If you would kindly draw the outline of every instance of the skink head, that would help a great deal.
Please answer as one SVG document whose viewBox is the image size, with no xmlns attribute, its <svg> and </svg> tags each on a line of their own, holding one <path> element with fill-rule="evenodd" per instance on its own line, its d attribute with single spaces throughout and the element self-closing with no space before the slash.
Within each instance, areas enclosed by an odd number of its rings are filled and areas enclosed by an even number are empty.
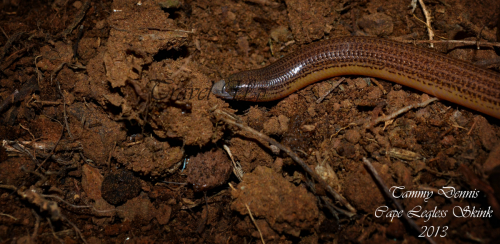
<svg viewBox="0 0 500 244">
<path fill-rule="evenodd" d="M 229 94 L 226 90 L 226 84 L 225 80 L 220 80 L 213 85 L 212 89 L 212 93 L 217 96 L 226 99 L 233 99 L 234 97 L 233 95 Z"/>
<path fill-rule="evenodd" d="M 229 76 L 225 79 L 218 82 L 213 85 L 212 89 L 212 93 L 217 96 L 226 99 L 236 100 L 243 101 L 266 101 L 266 94 L 267 88 L 265 87 L 260 89 L 253 86 L 252 84 L 256 84 L 255 75 L 253 75 L 253 70 L 245 71 L 233 74 Z"/>
</svg>

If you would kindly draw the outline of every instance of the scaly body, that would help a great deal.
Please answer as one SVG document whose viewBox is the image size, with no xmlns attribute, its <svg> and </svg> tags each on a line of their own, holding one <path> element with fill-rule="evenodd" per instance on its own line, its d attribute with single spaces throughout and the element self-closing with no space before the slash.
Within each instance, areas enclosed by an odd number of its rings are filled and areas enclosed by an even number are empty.
<svg viewBox="0 0 500 244">
<path fill-rule="evenodd" d="M 290 54 L 263 68 L 245 71 L 230 75 L 226 80 L 222 80 L 213 85 L 212 91 L 215 95 L 228 99 L 251 101 L 269 101 L 282 98 L 310 84 L 330 77 L 346 75 L 358 75 L 381 78 L 411 87 L 442 99 L 447 100 L 500 119 L 500 74 L 474 65 L 465 61 L 457 60 L 431 50 L 380 38 L 366 37 L 341 37 L 312 44 L 294 53 Z"/>
</svg>

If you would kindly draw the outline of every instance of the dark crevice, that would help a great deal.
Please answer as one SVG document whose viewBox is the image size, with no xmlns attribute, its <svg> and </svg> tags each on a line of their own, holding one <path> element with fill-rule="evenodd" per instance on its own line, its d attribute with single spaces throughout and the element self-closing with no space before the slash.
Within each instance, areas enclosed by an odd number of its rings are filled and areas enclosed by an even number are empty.
<svg viewBox="0 0 500 244">
<path fill-rule="evenodd" d="M 164 60 L 173 59 L 171 60 L 176 60 L 180 58 L 185 58 L 189 56 L 189 51 L 187 47 L 188 46 L 183 46 L 177 49 L 170 49 L 166 50 L 166 49 L 161 50 L 156 54 L 153 56 L 154 61 L 158 62 Z"/>
</svg>

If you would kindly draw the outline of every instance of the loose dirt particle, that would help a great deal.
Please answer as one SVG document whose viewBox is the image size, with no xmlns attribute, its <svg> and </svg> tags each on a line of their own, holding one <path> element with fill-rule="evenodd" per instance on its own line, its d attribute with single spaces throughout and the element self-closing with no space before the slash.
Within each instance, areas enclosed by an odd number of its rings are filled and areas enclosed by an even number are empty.
<svg viewBox="0 0 500 244">
<path fill-rule="evenodd" d="M 354 144 L 358 143 L 361 137 L 361 135 L 358 130 L 354 129 L 350 129 L 346 131 L 345 135 L 345 139 L 350 142 Z"/>
<path fill-rule="evenodd" d="M 271 30 L 270 35 L 271 38 L 276 42 L 285 42 L 291 39 L 292 36 L 290 31 L 289 31 L 287 27 L 283 26 L 279 26 Z"/>
</svg>

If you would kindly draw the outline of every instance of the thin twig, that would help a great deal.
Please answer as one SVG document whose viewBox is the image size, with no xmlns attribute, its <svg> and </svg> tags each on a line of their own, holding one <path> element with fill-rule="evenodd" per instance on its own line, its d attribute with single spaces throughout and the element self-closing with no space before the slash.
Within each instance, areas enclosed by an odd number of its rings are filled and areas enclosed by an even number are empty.
<svg viewBox="0 0 500 244">
<path fill-rule="evenodd" d="M 90 0 L 85 1 L 85 2 L 80 10 L 80 11 L 75 17 L 70 25 L 63 31 L 56 36 L 57 37 L 59 38 L 60 37 L 64 38 L 71 33 L 73 29 L 77 26 L 84 17 L 86 13 L 90 6 Z"/>
<path fill-rule="evenodd" d="M 227 145 L 223 145 L 224 150 L 226 151 L 230 158 L 232 162 L 233 166 L 233 172 L 240 181 L 242 181 L 243 180 L 244 172 L 242 169 L 241 165 L 237 162 L 235 161 L 233 156 L 228 146 Z"/>
<path fill-rule="evenodd" d="M 32 210 L 31 208 L 32 213 L 35 217 L 36 220 L 34 230 L 32 235 L 30 239 L 31 239 L 31 243 L 36 243 L 36 241 L 35 241 L 38 234 L 38 232 L 40 225 L 40 217 L 33 208 Z"/>
<path fill-rule="evenodd" d="M 4 216 L 9 217 L 15 220 L 16 222 L 18 219 L 19 218 L 15 218 L 14 216 L 8 214 L 2 213 L 0 213 L 0 216 Z"/>
<path fill-rule="evenodd" d="M 407 43 L 417 44 L 424 43 L 431 43 L 442 44 L 440 43 L 447 44 L 451 43 L 456 44 L 463 44 L 463 46 L 473 45 L 475 46 L 496 47 L 500 47 L 500 42 L 490 42 L 482 41 L 462 40 L 400 40 L 400 42 Z"/>
<path fill-rule="evenodd" d="M 2 101 L 0 103 L 0 114 L 5 111 L 9 109 L 12 105 L 23 100 L 30 95 L 36 90 L 38 89 L 38 85 L 36 83 L 35 77 L 32 77 L 22 86 L 20 90 L 15 90 L 8 96 Z"/>
<path fill-rule="evenodd" d="M 28 155 L 38 166 L 38 161 L 36 158 L 36 156 L 31 153 L 27 148 L 20 144 L 16 141 L 9 141 L 3 140 L 2 142 L 2 146 L 4 147 L 6 151 L 14 151 Z"/>
<path fill-rule="evenodd" d="M 97 213 L 105 213 L 117 211 L 121 211 L 119 210 L 114 209 L 104 210 L 99 210 L 94 207 L 95 206 L 89 205 L 75 205 L 68 202 L 60 197 L 55 195 L 51 195 L 39 194 L 41 196 L 47 198 L 54 198 L 71 207 L 76 209 L 80 209 L 87 208 L 91 209 Z"/>
<path fill-rule="evenodd" d="M 208 222 L 209 214 L 208 200 L 207 198 L 206 191 L 203 191 L 204 195 L 204 198 L 206 206 L 206 212 L 205 217 L 200 225 L 197 230 L 197 233 L 201 234 L 203 233 Z"/>
<path fill-rule="evenodd" d="M 474 119 L 474 121 L 472 125 L 467 134 L 469 137 L 475 127 L 476 124 L 478 120 L 476 119 Z"/>
<path fill-rule="evenodd" d="M 489 68 L 497 66 L 500 64 L 500 57 L 493 57 L 495 58 L 484 59 L 474 62 L 475 65 L 485 68 Z"/>
<path fill-rule="evenodd" d="M 25 47 L 14 52 L 4 59 L 5 60 L 0 59 L 0 60 L 5 61 L 1 64 L 0 68 L 2 71 L 5 70 L 11 66 L 12 64 L 13 63 L 20 58 L 25 55 L 26 51 L 27 52 L 34 47 L 34 44 L 30 43 L 32 44 L 28 44 Z"/>
<path fill-rule="evenodd" d="M 86 244 L 87 244 L 87 242 L 84 237 L 79 228 L 73 223 L 68 219 L 66 217 L 65 219 L 74 229 L 78 234 L 83 242 Z"/>
<path fill-rule="evenodd" d="M 55 150 L 62 139 L 64 134 L 64 127 L 61 123 L 62 129 L 62 131 L 58 141 L 57 141 L 55 145 L 52 149 L 48 157 L 46 157 L 42 163 L 35 169 L 35 172 L 39 170 L 44 164 L 44 163 L 48 161 L 48 159 L 52 157 L 52 155 L 54 155 Z"/>
<path fill-rule="evenodd" d="M 172 79 L 176 77 L 176 76 L 180 74 L 181 71 L 183 71 L 187 70 L 187 67 L 192 58 L 192 55 L 190 55 L 184 62 L 182 66 L 169 77 Z"/>
<path fill-rule="evenodd" d="M 500 40 L 496 40 L 496 36 L 495 35 L 492 31 L 484 30 L 468 20 L 465 14 L 461 14 L 458 18 L 459 24 L 461 26 L 468 31 L 480 36 L 486 40 L 491 41 L 498 41 Z"/>
<path fill-rule="evenodd" d="M 5 35 L 7 39 L 9 39 L 9 35 L 5 32 L 3 28 L 0 26 L 0 29 L 4 35 Z"/>
<path fill-rule="evenodd" d="M 191 31 L 178 29 L 164 28 L 150 27 L 147 27 L 143 28 L 138 28 L 141 29 L 153 30 L 164 31 L 168 31 L 181 32 L 185 33 L 194 34 L 195 32 L 195 30 L 193 28 Z M 123 31 L 127 31 L 128 33 L 128 30 L 123 29 L 119 29 L 115 27 L 114 27 L 115 29 Z"/>
<path fill-rule="evenodd" d="M 431 20 L 432 18 L 430 13 L 427 9 L 425 5 L 423 0 L 419 0 L 419 2 L 422 8 L 424 15 L 426 19 L 426 24 L 428 32 L 429 37 L 429 41 L 430 39 L 432 41 L 434 37 L 434 33 L 431 26 Z M 433 43 L 431 43 L 430 46 L 432 48 L 434 47 Z"/>
<path fill-rule="evenodd" d="M 391 200 L 398 210 L 402 212 L 404 211 L 404 209 L 400 203 L 400 202 L 395 199 L 389 192 L 388 188 L 370 161 L 368 161 L 364 156 L 363 158 L 363 162 L 366 167 L 371 174 L 378 185 L 382 188 L 382 192 L 387 198 Z M 414 221 L 405 214 L 403 214 L 404 219 L 406 220 L 409 225 L 419 233 L 423 233 L 423 232 L 420 226 Z M 428 242 L 432 244 L 436 244 L 436 242 L 431 238 L 424 234 L 425 238 Z"/>
<path fill-rule="evenodd" d="M 12 45 L 18 39 L 25 33 L 23 32 L 19 32 L 17 33 L 16 33 L 9 38 L 6 43 L 2 48 L 0 51 L 0 60 L 4 60 L 3 59 L 6 54 L 8 50 Z"/>
<path fill-rule="evenodd" d="M 66 102 L 65 97 L 61 89 L 61 87 L 59 82 L 60 81 L 56 79 L 58 89 L 62 97 L 63 103 L 63 111 L 65 124 L 67 132 L 71 139 L 75 139 L 74 138 L 69 128 L 68 120 L 67 119 L 66 106 Z M 65 64 L 66 66 L 66 62 L 62 62 L 51 74 L 51 84 L 53 80 L 53 76 L 62 69 Z"/>
<path fill-rule="evenodd" d="M 403 113 L 404 113 L 410 110 L 410 109 L 424 107 L 431 103 L 432 102 L 440 100 L 437 98 L 431 98 L 421 103 L 413 104 L 402 108 L 395 112 L 391 114 L 386 116 L 380 117 L 373 121 L 366 124 L 365 127 L 365 128 L 369 128 L 383 121 L 386 121 L 391 120 Z"/>
<path fill-rule="evenodd" d="M 322 204 L 325 208 L 329 210 L 330 214 L 335 218 L 338 223 L 340 220 L 336 211 L 339 209 L 334 206 L 334 205 L 330 203 L 329 198 L 325 196 L 318 197 L 325 203 Z"/>
<path fill-rule="evenodd" d="M 333 84 L 331 84 L 332 86 L 327 92 L 316 101 L 317 104 L 321 103 L 324 99 L 324 98 L 330 94 L 339 84 L 345 80 L 345 77 L 340 78 L 337 82 L 336 80 Z"/>
<path fill-rule="evenodd" d="M 30 129 L 22 125 L 22 123 L 19 123 L 19 126 L 23 129 L 25 130 L 32 136 L 33 140 L 36 140 L 36 138 L 33 133 L 30 132 L 32 131 L 28 130 Z"/>
<path fill-rule="evenodd" d="M 74 59 L 78 59 L 78 50 L 79 44 L 83 36 L 84 25 L 80 25 L 80 29 L 79 27 L 78 32 L 76 39 L 74 40 L 73 47 L 73 57 Z"/>
<path fill-rule="evenodd" d="M 264 6 L 268 6 L 273 8 L 277 8 L 281 5 L 279 3 L 270 1 L 271 0 L 244 0 L 244 2 L 249 2 L 262 5 Z"/>
<path fill-rule="evenodd" d="M 387 95 L 387 92 L 384 88 L 378 81 L 378 80 L 372 77 L 369 79 L 378 86 L 385 96 L 386 93 Z"/>
<path fill-rule="evenodd" d="M 4 147 L 6 151 L 10 152 L 23 153 L 27 155 L 32 158 L 33 161 L 38 165 L 40 164 L 38 162 L 35 157 L 44 158 L 50 157 L 53 160 L 59 164 L 63 165 L 67 165 L 69 161 L 66 161 L 59 157 L 54 154 L 50 155 L 41 151 L 38 151 L 36 157 L 28 150 L 20 143 L 16 141 L 11 141 L 3 140 L 2 142 L 2 146 Z"/>
<path fill-rule="evenodd" d="M 53 237 L 59 241 L 61 243 L 65 243 L 58 237 L 57 236 L 55 232 L 51 221 L 49 217 L 48 217 L 46 218 L 48 223 L 51 228 L 51 230 Z"/>
<path fill-rule="evenodd" d="M 367 0 L 364 0 L 360 1 L 355 1 L 355 2 L 344 7 L 339 9 L 335 9 L 335 11 L 341 13 L 339 12 L 343 12 L 355 7 L 357 7 L 357 6 L 365 3 L 366 1 Z"/>
<path fill-rule="evenodd" d="M 17 191 L 17 188 L 14 186 L 10 185 L 6 185 L 0 184 L 0 188 L 3 189 L 11 190 L 16 191 Z"/>
<path fill-rule="evenodd" d="M 213 112 L 216 114 L 230 117 L 230 119 L 223 117 L 219 118 L 228 124 L 234 125 L 259 137 L 266 141 L 270 144 L 275 146 L 286 153 L 309 174 L 333 197 L 349 210 L 349 211 L 356 214 L 356 209 L 350 205 L 345 198 L 338 193 L 333 189 L 295 153 L 285 146 L 279 143 L 266 135 L 251 128 L 235 121 L 233 116 L 221 110 L 217 109 Z"/>
<path fill-rule="evenodd" d="M 47 177 L 44 175 L 38 172 L 37 172 L 27 169 L 23 166 L 20 168 L 23 172 L 36 175 L 37 176 L 41 179 L 35 183 L 35 186 L 39 186 L 43 184 L 47 181 Z"/>
<path fill-rule="evenodd" d="M 265 244 L 265 243 L 262 233 L 255 220 L 248 205 L 245 202 L 245 205 L 249 213 L 249 215 L 251 219 L 256 227 L 260 235 L 262 243 Z"/>
</svg>

